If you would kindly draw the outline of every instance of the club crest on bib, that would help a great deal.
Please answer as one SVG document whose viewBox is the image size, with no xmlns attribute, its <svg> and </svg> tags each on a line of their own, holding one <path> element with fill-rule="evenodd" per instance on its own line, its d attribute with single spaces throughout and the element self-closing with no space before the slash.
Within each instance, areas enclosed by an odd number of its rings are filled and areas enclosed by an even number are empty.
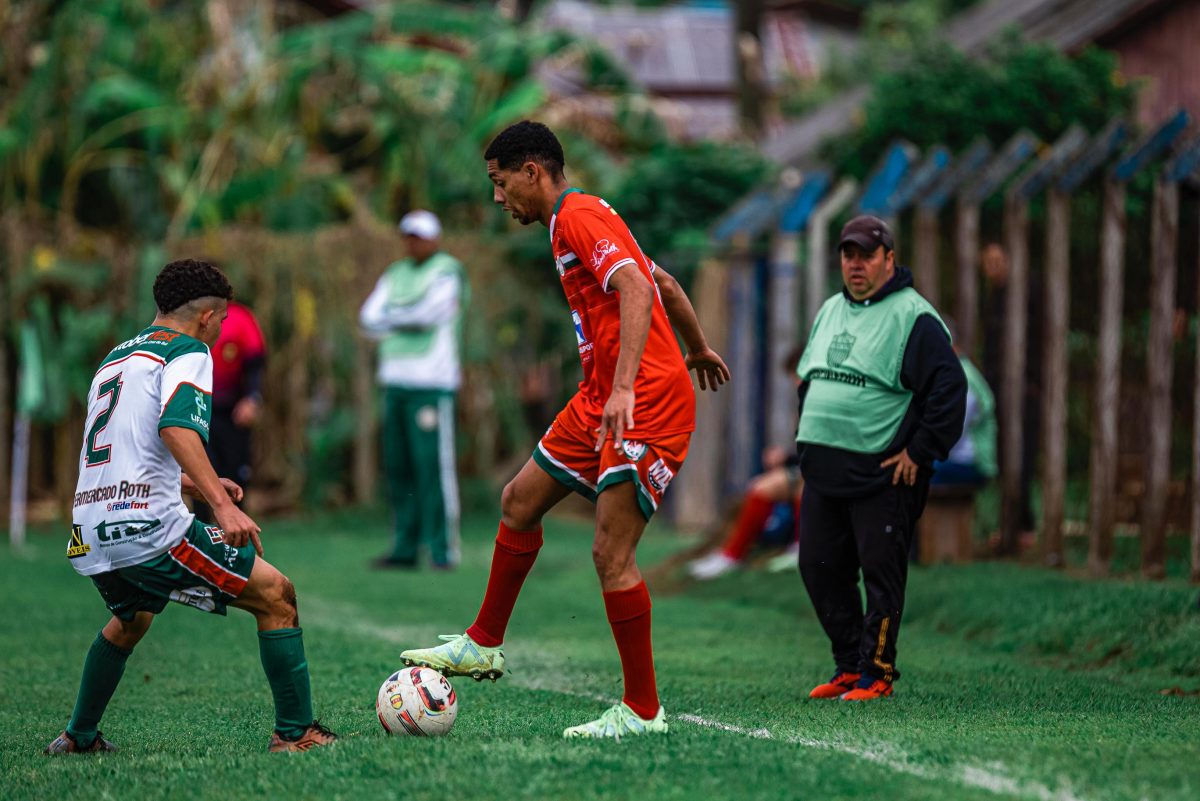
<svg viewBox="0 0 1200 801">
<path fill-rule="evenodd" d="M 438 415 L 437 408 L 432 405 L 426 405 L 419 408 L 416 414 L 416 423 L 419 429 L 423 431 L 432 431 L 436 429 L 438 425 Z"/>
<path fill-rule="evenodd" d="M 623 449 L 624 453 L 629 460 L 633 462 L 637 462 L 641 460 L 645 454 L 648 446 L 643 442 L 628 440 L 624 440 L 623 445 Z"/>
<path fill-rule="evenodd" d="M 843 332 L 833 337 L 832 341 L 827 352 L 827 359 L 829 364 L 833 367 L 839 367 L 844 363 L 851 353 L 856 338 L 844 329 Z"/>
</svg>

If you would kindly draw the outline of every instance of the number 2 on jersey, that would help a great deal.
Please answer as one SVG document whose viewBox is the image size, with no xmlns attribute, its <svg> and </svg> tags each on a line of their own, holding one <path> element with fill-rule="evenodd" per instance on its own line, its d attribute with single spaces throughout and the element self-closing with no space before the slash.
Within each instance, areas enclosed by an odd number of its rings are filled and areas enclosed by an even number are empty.
<svg viewBox="0 0 1200 801">
<path fill-rule="evenodd" d="M 107 425 L 119 400 L 122 387 L 122 373 L 115 376 L 99 385 L 97 400 L 107 395 L 111 396 L 108 406 L 96 418 L 89 432 L 86 443 L 86 463 L 88 467 L 97 466 L 108 463 L 111 459 L 111 445 L 98 445 L 97 438 Z"/>
</svg>

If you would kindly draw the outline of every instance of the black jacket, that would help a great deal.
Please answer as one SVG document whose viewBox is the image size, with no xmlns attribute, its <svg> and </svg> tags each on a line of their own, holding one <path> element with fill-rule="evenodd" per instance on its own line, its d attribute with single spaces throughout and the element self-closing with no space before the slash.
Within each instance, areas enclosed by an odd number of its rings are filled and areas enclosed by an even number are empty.
<svg viewBox="0 0 1200 801">
<path fill-rule="evenodd" d="M 864 497 L 873 495 L 890 485 L 895 467 L 881 468 L 880 463 L 905 448 L 920 468 L 920 480 L 928 480 L 935 460 L 944 459 L 963 432 L 967 387 L 965 375 L 943 327 L 932 315 L 924 314 L 915 321 L 906 346 L 900 376 L 902 385 L 915 393 L 895 437 L 880 454 L 866 454 L 816 444 L 798 443 L 801 471 L 807 485 L 820 494 L 838 497 Z M 892 279 L 868 300 L 872 304 L 901 289 L 912 286 L 912 274 L 907 268 L 898 267 Z M 808 383 L 798 387 L 799 412 L 802 416 Z M 843 296 L 852 303 L 863 303 L 852 298 L 844 287 Z"/>
</svg>

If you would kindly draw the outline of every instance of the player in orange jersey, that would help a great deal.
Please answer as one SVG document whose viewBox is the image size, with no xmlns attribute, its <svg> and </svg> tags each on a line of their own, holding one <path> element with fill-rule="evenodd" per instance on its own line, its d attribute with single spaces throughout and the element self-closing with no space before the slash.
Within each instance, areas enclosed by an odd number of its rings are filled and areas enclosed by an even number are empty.
<svg viewBox="0 0 1200 801">
<path fill-rule="evenodd" d="M 528 462 L 502 492 L 502 514 L 487 589 L 475 623 L 462 635 L 445 636 L 441 647 L 405 651 L 400 655 L 407 664 L 427 665 L 450 675 L 498 678 L 503 672 L 502 640 L 518 594 L 542 544 L 542 517 L 573 490 L 597 504 L 593 557 L 623 668 L 625 698 L 594 721 L 566 729 L 566 737 L 620 737 L 668 729 L 657 694 L 650 637 L 651 601 L 635 559 L 635 549 L 647 523 L 685 459 L 695 420 L 695 397 L 688 370 L 695 369 L 701 389 L 716 389 L 731 377 L 721 357 L 708 346 L 693 309 L 681 286 L 642 252 L 626 224 L 606 202 L 570 186 L 563 173 L 564 157 L 560 143 L 547 126 L 526 120 L 501 131 L 484 154 L 496 202 L 525 225 L 540 222 L 549 227 L 552 250 L 576 333 L 584 375 L 577 393 L 557 417 Z M 680 331 L 689 355 L 682 357 L 671 324 Z"/>
</svg>

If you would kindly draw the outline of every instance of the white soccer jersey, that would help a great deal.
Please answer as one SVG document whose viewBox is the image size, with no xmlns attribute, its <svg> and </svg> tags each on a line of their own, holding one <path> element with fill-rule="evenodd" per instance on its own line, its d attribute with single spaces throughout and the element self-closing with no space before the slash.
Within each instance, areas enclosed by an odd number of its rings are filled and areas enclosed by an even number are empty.
<svg viewBox="0 0 1200 801">
<path fill-rule="evenodd" d="M 212 361 L 208 347 L 196 339 L 167 328 L 153 326 L 113 349 L 98 368 L 89 391 L 85 435 L 80 457 L 77 490 L 73 500 L 73 526 L 67 554 L 79 574 L 91 575 L 143 562 L 169 549 L 184 537 L 194 519 L 181 498 L 181 469 L 159 436 L 160 429 L 174 426 L 193 429 L 207 442 L 211 417 Z"/>
</svg>

